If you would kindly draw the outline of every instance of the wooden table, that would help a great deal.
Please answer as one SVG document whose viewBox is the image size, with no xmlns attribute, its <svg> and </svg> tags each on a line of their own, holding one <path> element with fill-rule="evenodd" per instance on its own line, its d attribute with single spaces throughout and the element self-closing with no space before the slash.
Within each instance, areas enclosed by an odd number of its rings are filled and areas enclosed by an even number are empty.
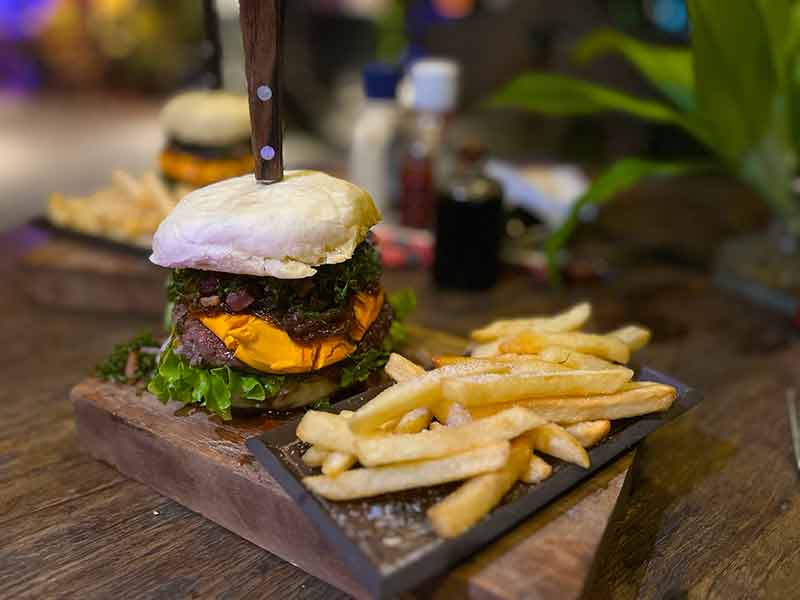
<svg viewBox="0 0 800 600">
<path fill-rule="evenodd" d="M 800 510 L 798 474 L 793 464 L 784 397 L 790 387 L 800 387 L 800 345 L 790 322 L 717 291 L 701 263 L 719 237 L 695 225 L 696 237 L 688 225 L 682 230 L 687 241 L 676 254 L 701 258 L 665 263 L 662 252 L 639 252 L 626 265 L 624 276 L 612 276 L 606 284 L 585 285 L 555 292 L 521 277 L 510 277 L 490 293 L 474 296 L 435 291 L 420 273 L 387 273 L 387 288 L 416 287 L 420 306 L 416 319 L 423 324 L 460 334 L 494 316 L 551 311 L 586 297 L 596 304 L 595 326 L 602 330 L 633 319 L 653 327 L 656 342 L 641 355 L 644 361 L 703 389 L 707 398 L 700 407 L 650 437 L 640 448 L 640 467 L 627 508 L 606 541 L 589 596 L 601 598 L 797 598 L 795 578 L 800 569 Z M 12 266 L 0 271 L 0 338 L 0 530 L 0 597 L 109 597 L 137 592 L 137 597 L 191 597 L 338 598 L 343 594 L 90 458 L 79 448 L 67 393 L 115 343 L 155 324 L 145 317 L 84 314 L 30 306 L 13 281 L 20 273 Z M 604 234 L 611 229 L 602 223 L 581 245 L 585 252 L 612 254 Z M 659 213 L 658 194 L 649 189 L 640 194 L 654 200 L 639 216 Z M 636 205 L 621 203 L 616 214 L 635 221 Z M 630 240 L 646 235 L 645 227 L 630 231 L 628 247 L 643 248 Z M 696 203 L 685 220 L 691 225 L 700 219 Z M 675 207 L 675 189 L 662 201 Z M 680 227 L 680 219 L 671 213 L 670 228 Z M 725 190 L 715 183 L 710 189 L 719 196 Z M 718 225 L 713 232 L 728 232 L 730 227 Z"/>
</svg>

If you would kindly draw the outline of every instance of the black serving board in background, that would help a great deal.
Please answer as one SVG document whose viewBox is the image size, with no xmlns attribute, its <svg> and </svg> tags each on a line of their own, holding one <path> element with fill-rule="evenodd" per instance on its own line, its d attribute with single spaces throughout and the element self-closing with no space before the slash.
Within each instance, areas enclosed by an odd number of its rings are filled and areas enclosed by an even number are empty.
<svg viewBox="0 0 800 600">
<path fill-rule="evenodd" d="M 44 216 L 40 216 L 29 220 L 29 225 L 52 234 L 56 236 L 85 243 L 101 249 L 118 251 L 135 256 L 139 256 L 145 258 L 149 257 L 152 251 L 150 247 L 99 235 L 85 232 L 60 225 L 54 223 Z"/>
<path fill-rule="evenodd" d="M 684 413 L 701 401 L 700 393 L 684 384 L 654 370 L 644 367 L 637 370 L 637 379 L 664 383 L 677 387 L 678 397 L 669 411 L 613 422 L 611 434 L 604 442 L 589 450 L 592 465 L 588 470 L 547 457 L 554 468 L 553 476 L 538 485 L 516 484 L 500 505 L 474 527 L 457 538 L 445 540 L 434 533 L 426 516 L 426 510 L 456 488 L 460 483 L 455 483 L 352 501 L 333 502 L 315 496 L 302 485 L 302 477 L 318 472 L 302 464 L 301 456 L 308 446 L 295 437 L 297 419 L 247 441 L 247 447 L 316 525 L 333 549 L 374 597 L 389 597 L 408 590 L 455 565 L 629 449 L 653 431 Z M 336 404 L 333 410 L 356 409 L 379 393 L 381 387 Z"/>
</svg>

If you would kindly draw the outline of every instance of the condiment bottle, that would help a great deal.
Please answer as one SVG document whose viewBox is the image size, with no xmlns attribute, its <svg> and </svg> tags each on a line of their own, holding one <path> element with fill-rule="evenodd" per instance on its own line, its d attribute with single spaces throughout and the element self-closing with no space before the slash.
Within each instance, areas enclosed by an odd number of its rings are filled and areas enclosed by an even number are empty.
<svg viewBox="0 0 800 600">
<path fill-rule="evenodd" d="M 397 155 L 399 112 L 395 97 L 397 87 L 401 74 L 399 68 L 381 63 L 371 63 L 364 68 L 363 73 L 364 88 L 367 100 L 362 112 L 354 127 L 350 158 L 350 178 L 354 183 L 367 190 L 382 213 L 387 214 L 397 194 Z"/>
<path fill-rule="evenodd" d="M 441 287 L 465 290 L 482 290 L 490 288 L 496 283 L 499 269 L 499 253 L 503 219 L 503 200 L 502 189 L 499 183 L 485 174 L 483 168 L 484 149 L 478 144 L 468 144 L 461 149 L 457 169 L 443 188 L 438 199 L 436 222 L 436 246 L 433 275 L 435 283 Z"/>
<path fill-rule="evenodd" d="M 458 98 L 459 66 L 454 61 L 443 59 L 422 59 L 411 67 L 411 78 L 413 93 L 413 112 L 410 129 L 406 137 L 401 174 L 401 199 L 400 204 L 402 225 L 427 229 L 433 225 L 436 201 L 437 180 L 443 153 L 446 125 L 456 106 Z"/>
</svg>

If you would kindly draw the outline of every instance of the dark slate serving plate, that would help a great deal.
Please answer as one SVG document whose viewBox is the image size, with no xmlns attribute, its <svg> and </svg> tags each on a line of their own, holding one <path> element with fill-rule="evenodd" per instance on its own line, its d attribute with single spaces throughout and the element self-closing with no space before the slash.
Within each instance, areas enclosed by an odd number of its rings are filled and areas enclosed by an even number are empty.
<svg viewBox="0 0 800 600">
<path fill-rule="evenodd" d="M 101 236 L 83 232 L 56 224 L 50 221 L 47 217 L 41 216 L 32 219 L 29 223 L 32 226 L 50 233 L 56 236 L 86 243 L 102 249 L 118 251 L 135 256 L 149 257 L 151 253 L 151 248 L 124 242 Z"/>
<path fill-rule="evenodd" d="M 684 384 L 654 370 L 644 367 L 637 371 L 637 379 L 666 383 L 677 388 L 678 396 L 669 411 L 613 422 L 611 434 L 604 442 L 589 450 L 592 465 L 588 470 L 547 457 L 554 468 L 552 476 L 538 485 L 516 484 L 500 505 L 471 529 L 455 539 L 441 539 L 434 533 L 426 517 L 426 510 L 460 485 L 455 483 L 352 501 L 333 502 L 315 496 L 302 485 L 302 477 L 316 472 L 303 464 L 300 457 L 309 446 L 295 437 L 298 418 L 247 441 L 247 447 L 316 525 L 328 542 L 372 596 L 383 598 L 404 592 L 455 565 L 629 449 L 651 432 L 684 413 L 700 401 L 702 394 Z M 377 388 L 336 404 L 334 410 L 356 409 L 384 389 Z"/>
</svg>

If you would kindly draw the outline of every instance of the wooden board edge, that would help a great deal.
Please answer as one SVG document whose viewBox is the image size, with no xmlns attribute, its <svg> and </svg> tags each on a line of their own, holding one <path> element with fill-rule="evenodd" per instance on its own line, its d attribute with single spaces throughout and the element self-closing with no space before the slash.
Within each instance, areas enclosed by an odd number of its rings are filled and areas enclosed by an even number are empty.
<svg viewBox="0 0 800 600">
<path fill-rule="evenodd" d="M 579 485 L 449 573 L 424 587 L 415 597 L 441 600 L 466 597 L 484 600 L 508 600 L 520 598 L 542 600 L 557 597 L 561 600 L 579 600 L 593 578 L 597 554 L 602 550 L 602 540 L 613 528 L 612 524 L 624 508 L 628 495 L 636 451 L 632 450 L 597 473 L 595 477 Z M 558 578 L 553 576 L 559 571 L 548 565 L 539 579 L 539 585 L 534 587 L 529 579 L 521 589 L 514 581 L 512 565 L 521 554 L 530 562 L 530 568 L 535 569 L 539 559 L 545 557 L 550 561 L 560 562 L 564 568 Z M 595 526 L 589 533 L 592 524 L 583 522 L 581 531 L 574 528 L 581 515 L 581 511 L 594 510 Z M 606 510 L 603 515 L 598 515 L 598 505 Z M 575 544 L 575 538 L 583 538 L 583 543 Z M 565 580 L 564 573 L 570 573 L 574 576 Z"/>
<path fill-rule="evenodd" d="M 171 452 L 162 439 L 143 429 L 136 428 L 122 417 L 107 411 L 82 395 L 80 385 L 73 388 L 71 395 L 77 431 L 83 448 L 95 458 L 113 467 L 123 474 L 145 485 L 256 545 L 357 598 L 369 598 L 369 594 L 350 574 L 299 509 L 287 496 L 271 498 L 274 516 L 283 528 L 296 528 L 285 540 L 266 540 L 253 535 L 251 531 L 267 531 L 270 524 L 266 515 L 247 514 L 238 510 L 243 506 L 233 506 L 224 502 L 214 502 L 213 492 L 205 496 L 199 486 L 213 474 L 232 487 L 226 491 L 226 498 L 246 498 L 254 494 L 265 494 L 264 486 L 196 454 L 189 455 Z M 158 478 L 146 476 L 153 471 L 144 459 L 145 451 L 147 456 L 157 456 L 158 468 L 170 468 L 180 477 L 174 477 L 171 486 L 153 484 Z M 303 552 L 292 552 L 292 545 L 297 536 L 307 537 Z M 203 498 L 208 504 L 199 505 L 196 498 Z"/>
</svg>

